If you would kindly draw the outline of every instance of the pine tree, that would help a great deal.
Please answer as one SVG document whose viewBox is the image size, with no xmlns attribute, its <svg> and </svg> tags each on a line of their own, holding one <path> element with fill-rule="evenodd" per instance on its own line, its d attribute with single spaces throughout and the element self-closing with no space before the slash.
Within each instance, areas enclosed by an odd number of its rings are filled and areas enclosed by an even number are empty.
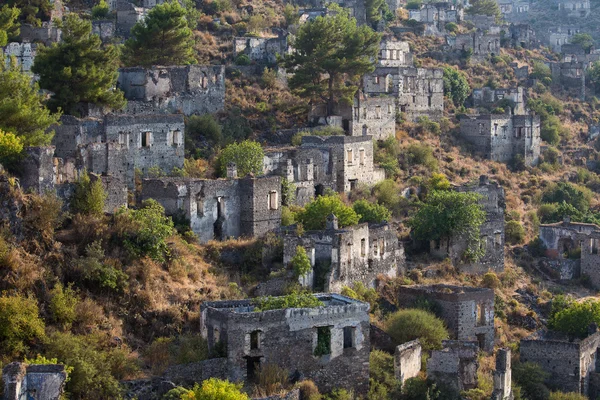
<svg viewBox="0 0 600 400">
<path fill-rule="evenodd" d="M 0 130 L 12 133 L 19 137 L 24 146 L 40 146 L 50 144 L 53 134 L 47 130 L 52 125 L 58 122 L 60 114 L 53 114 L 44 106 L 44 97 L 39 91 L 39 87 L 36 83 L 32 85 L 30 76 L 22 72 L 15 66 L 4 67 L 4 63 L 0 63 Z"/>
<path fill-rule="evenodd" d="M 8 5 L 4 5 L 0 10 L 0 47 L 6 46 L 8 42 L 9 38 L 19 35 L 19 24 L 16 22 L 20 14 L 20 9 L 13 7 L 9 7 Z"/>
<path fill-rule="evenodd" d="M 193 49 L 194 44 L 193 33 L 188 24 L 187 13 L 177 0 L 173 0 L 156 6 L 148 14 L 144 21 L 138 22 L 131 30 L 132 37 L 125 42 L 124 63 L 129 66 L 175 65 L 192 64 L 196 62 Z"/>
<path fill-rule="evenodd" d="M 20 21 L 37 26 L 41 26 L 42 21 L 48 21 L 50 18 L 53 5 L 50 0 L 9 0 L 2 2 L 9 6 L 18 8 L 20 11 Z"/>
<path fill-rule="evenodd" d="M 355 18 L 350 18 L 347 12 L 338 7 L 334 7 L 335 14 L 331 16 L 319 17 L 312 21 L 302 25 L 293 44 L 294 52 L 285 58 L 285 66 L 288 71 L 294 74 L 289 81 L 289 85 L 298 95 L 309 98 L 314 102 L 327 104 L 328 113 L 332 115 L 335 104 L 340 101 L 351 102 L 362 76 L 373 71 L 378 52 L 381 36 L 366 25 L 358 26 Z"/>
<path fill-rule="evenodd" d="M 118 48 L 112 45 L 103 47 L 99 36 L 92 33 L 92 26 L 90 21 L 83 20 L 75 14 L 70 14 L 66 17 L 63 29 L 63 41 L 59 43 L 53 43 L 51 47 L 44 47 L 39 50 L 32 68 L 32 72 L 39 74 L 41 87 L 54 93 L 48 105 L 53 109 L 61 109 L 66 113 L 75 113 L 79 103 L 89 103 L 107 106 L 116 109 L 122 108 L 125 104 L 123 93 L 115 89 L 118 76 L 119 54 Z"/>
</svg>

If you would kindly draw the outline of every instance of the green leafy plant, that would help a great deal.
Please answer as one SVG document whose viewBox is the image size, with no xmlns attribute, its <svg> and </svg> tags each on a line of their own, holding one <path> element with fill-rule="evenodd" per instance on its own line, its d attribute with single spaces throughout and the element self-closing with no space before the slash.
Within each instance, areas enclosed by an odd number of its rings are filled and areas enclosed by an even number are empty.
<svg viewBox="0 0 600 400">
<path fill-rule="evenodd" d="M 296 252 L 294 256 L 291 261 L 291 265 L 294 272 L 297 277 L 302 277 L 309 273 L 312 269 L 310 261 L 306 253 L 306 250 L 301 246 L 296 246 Z"/>
<path fill-rule="evenodd" d="M 353 208 L 356 213 L 360 216 L 359 222 L 380 223 L 387 221 L 391 221 L 391 212 L 383 205 L 375 203 L 370 202 L 366 200 L 358 200 L 353 204 Z"/>
<path fill-rule="evenodd" d="M 279 297 L 263 297 L 259 298 L 254 301 L 254 311 L 261 312 L 271 310 L 291 308 L 312 308 L 324 306 L 324 303 L 312 294 L 308 293 L 293 293 L 288 295 Z"/>
<path fill-rule="evenodd" d="M 249 174 L 261 175 L 263 166 L 264 153 L 261 145 L 257 142 L 247 140 L 240 143 L 232 143 L 224 148 L 219 155 L 218 160 L 218 166 L 219 176 L 226 177 L 227 164 L 231 163 L 231 162 L 236 164 L 238 176 L 243 177 Z"/>
<path fill-rule="evenodd" d="M 344 204 L 338 195 L 329 195 L 327 196 L 319 196 L 305 206 L 304 210 L 297 212 L 296 219 L 303 224 L 304 229 L 313 230 L 324 229 L 327 217 L 333 213 L 338 219 L 339 227 L 343 227 L 357 224 L 359 220 L 359 216 L 353 208 Z"/>
<path fill-rule="evenodd" d="M 429 312 L 419 309 L 405 309 L 396 312 L 390 315 L 385 322 L 385 330 L 394 340 L 398 345 L 415 339 L 419 339 L 424 349 L 428 350 L 441 348 L 442 340 L 448 339 L 449 335 L 444 323 L 433 314 Z"/>
</svg>

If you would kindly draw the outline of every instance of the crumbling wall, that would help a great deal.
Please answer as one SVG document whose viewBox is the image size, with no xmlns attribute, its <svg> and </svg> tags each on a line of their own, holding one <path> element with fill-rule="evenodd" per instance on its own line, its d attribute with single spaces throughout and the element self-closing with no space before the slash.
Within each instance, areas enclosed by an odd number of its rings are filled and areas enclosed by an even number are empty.
<svg viewBox="0 0 600 400">
<path fill-rule="evenodd" d="M 242 54 L 246 54 L 253 62 L 268 64 L 276 64 L 278 55 L 283 56 L 288 53 L 288 45 L 287 36 L 283 35 L 275 38 L 247 37 L 238 37 L 234 38 L 233 49 L 233 55 L 235 59 Z"/>
<path fill-rule="evenodd" d="M 98 35 L 103 42 L 107 42 L 114 38 L 116 33 L 116 26 L 114 20 L 92 20 L 92 33 Z"/>
<path fill-rule="evenodd" d="M 403 344 L 396 347 L 394 357 L 394 369 L 396 380 L 400 381 L 401 385 L 408 379 L 418 376 L 421 370 L 421 365 L 422 361 L 421 354 L 421 345 L 418 339 Z"/>
<path fill-rule="evenodd" d="M 23 72 L 28 72 L 30 71 L 35 59 L 37 48 L 37 44 L 25 42 L 23 43 L 16 42 L 12 42 L 2 49 L 4 53 L 6 62 L 6 67 L 10 65 L 13 59 L 14 59 L 17 65 L 20 66 Z"/>
<path fill-rule="evenodd" d="M 59 400 L 63 394 L 63 387 L 68 374 L 65 371 L 64 365 L 27 365 L 16 361 L 5 366 L 3 370 L 4 392 L 4 400 L 20 400 L 24 399 L 33 400 Z"/>
<path fill-rule="evenodd" d="M 445 340 L 442 344 L 443 350 L 433 350 L 427 364 L 427 374 L 428 378 L 442 385 L 453 389 L 458 392 L 475 388 L 477 387 L 477 379 L 478 361 L 477 359 L 478 347 L 476 342 L 456 341 Z"/>
<path fill-rule="evenodd" d="M 600 288 L 600 234 L 600 230 L 597 230 L 585 236 L 580 236 L 581 250 L 581 273 L 589 278 L 592 285 L 597 288 Z"/>
<path fill-rule="evenodd" d="M 53 43 L 61 41 L 62 31 L 50 21 L 43 22 L 41 27 L 34 26 L 30 24 L 21 24 L 18 39 L 19 42 L 36 43 L 40 42 L 48 46 L 49 46 Z"/>
<path fill-rule="evenodd" d="M 473 105 L 476 107 L 484 107 L 491 110 L 494 107 L 501 101 L 505 99 L 509 100 L 513 103 L 512 110 L 513 114 L 523 115 L 526 111 L 524 93 L 523 87 L 509 88 L 499 88 L 493 89 L 489 87 L 483 87 L 485 88 L 473 89 Z"/>
<path fill-rule="evenodd" d="M 25 149 L 25 155 L 23 159 L 20 163 L 19 172 L 19 176 L 21 187 L 25 190 L 30 190 L 42 194 L 49 190 L 54 190 L 55 178 L 54 163 L 53 159 L 54 155 L 54 147 L 48 146 L 46 147 L 29 147 Z"/>
<path fill-rule="evenodd" d="M 349 134 L 352 136 L 362 136 L 367 135 L 372 136 L 374 140 L 385 140 L 391 137 L 395 137 L 396 115 L 396 107 L 394 98 L 390 96 L 366 96 L 362 95 L 354 99 L 354 103 L 352 109 L 352 118 L 349 122 Z"/>
<path fill-rule="evenodd" d="M 507 348 L 502 348 L 497 351 L 496 358 L 496 367 L 493 374 L 493 390 L 491 400 L 511 400 L 514 398 L 512 390 L 512 383 L 511 376 L 512 378 L 511 363 L 511 350 Z"/>
</svg>

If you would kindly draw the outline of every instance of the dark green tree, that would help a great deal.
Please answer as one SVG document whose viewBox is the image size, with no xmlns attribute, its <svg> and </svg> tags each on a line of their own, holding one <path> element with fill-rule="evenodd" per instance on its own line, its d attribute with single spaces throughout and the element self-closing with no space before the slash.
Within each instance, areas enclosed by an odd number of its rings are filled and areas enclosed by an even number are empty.
<svg viewBox="0 0 600 400">
<path fill-rule="evenodd" d="M 564 333 L 568 335 L 572 338 L 585 338 L 589 333 L 588 329 L 591 324 L 600 324 L 600 302 L 595 300 L 587 300 L 583 302 L 573 302 L 562 310 L 555 313 L 549 321 L 549 326 L 553 329 Z"/>
<path fill-rule="evenodd" d="M 92 7 L 92 18 L 95 19 L 104 19 L 108 17 L 110 11 L 108 3 L 104 0 L 99 0 L 98 4 Z"/>
<path fill-rule="evenodd" d="M 193 33 L 189 26 L 186 9 L 176 0 L 172 0 L 156 6 L 151 10 L 143 21 L 137 23 L 131 30 L 131 38 L 126 41 L 125 45 L 123 61 L 128 66 L 177 65 L 197 63 L 194 57 L 194 42 Z"/>
<path fill-rule="evenodd" d="M 437 191 L 433 190 L 428 196 L 408 223 L 412 229 L 412 233 L 418 240 L 436 240 L 445 241 L 448 248 L 452 236 L 459 235 L 464 237 L 468 240 L 467 259 L 477 259 L 483 255 L 479 243 L 480 227 L 485 220 L 486 214 L 479 203 L 480 195 L 471 192 Z"/>
<path fill-rule="evenodd" d="M 494 0 L 473 0 L 471 3 L 471 7 L 466 10 L 468 14 L 475 15 L 481 15 L 494 16 L 497 20 L 501 20 L 501 12 L 498 3 Z"/>
<path fill-rule="evenodd" d="M 450 98 L 457 107 L 462 106 L 469 95 L 471 91 L 469 84 L 463 72 L 451 67 L 445 67 L 443 77 L 445 95 Z"/>
<path fill-rule="evenodd" d="M 442 340 L 448 339 L 449 335 L 443 321 L 436 317 L 433 313 L 420 309 L 404 309 L 391 314 L 385 322 L 385 330 L 392 338 L 396 344 L 401 344 L 415 339 L 419 339 L 424 349 L 429 350 L 441 348 Z"/>
<path fill-rule="evenodd" d="M 3 3 L 11 7 L 16 7 L 21 10 L 20 17 L 19 16 L 20 21 L 37 26 L 41 26 L 42 21 L 49 21 L 53 5 L 50 0 L 7 0 Z"/>
<path fill-rule="evenodd" d="M 88 215 L 103 215 L 105 204 L 107 198 L 107 194 L 100 179 L 97 179 L 92 182 L 88 173 L 84 171 L 84 172 L 75 185 L 75 189 L 71 203 L 71 206 L 74 212 L 76 212 Z"/>
<path fill-rule="evenodd" d="M 327 113 L 333 114 L 336 103 L 341 102 L 350 103 L 357 90 L 359 81 L 363 75 L 373 71 L 379 48 L 381 36 L 366 25 L 358 26 L 356 19 L 349 17 L 348 13 L 336 7 L 336 14 L 324 17 L 318 17 L 314 20 L 302 25 L 293 43 L 294 51 L 286 57 L 284 64 L 287 70 L 293 74 L 289 81 L 290 88 L 300 96 L 308 98 L 315 103 L 323 103 L 327 105 Z"/>
<path fill-rule="evenodd" d="M 369 22 L 374 29 L 377 25 L 389 12 L 388 6 L 385 0 L 367 0 L 365 4 L 366 6 L 366 12 L 367 22 Z"/>
<path fill-rule="evenodd" d="M 578 33 L 571 38 L 570 43 L 573 44 L 579 44 L 586 52 L 590 50 L 594 45 L 594 41 L 593 37 L 589 34 L 585 33 Z"/>
<path fill-rule="evenodd" d="M 6 46 L 8 42 L 9 38 L 13 37 L 18 35 L 19 31 L 19 25 L 17 21 L 20 14 L 20 10 L 16 7 L 9 7 L 8 5 L 4 5 L 0 10 L 0 47 Z"/>
<path fill-rule="evenodd" d="M 76 113 L 77 107 L 80 103 L 91 103 L 110 107 L 114 109 L 121 109 L 125 104 L 123 93 L 115 88 L 118 76 L 119 56 L 118 48 L 112 45 L 103 46 L 99 36 L 92 33 L 92 26 L 90 21 L 83 20 L 75 14 L 69 14 L 65 19 L 63 30 L 63 40 L 59 43 L 53 43 L 51 47 L 40 48 L 31 71 L 40 76 L 40 86 L 54 93 L 49 103 L 50 107 L 55 110 L 60 108 L 66 113 Z"/>
<path fill-rule="evenodd" d="M 31 77 L 15 67 L 4 68 L 4 64 L 0 62 L 0 130 L 15 134 L 25 147 L 30 146 L 41 146 L 50 144 L 54 132 L 49 132 L 48 128 L 59 121 L 60 113 L 53 114 L 44 106 L 44 97 L 40 92 L 37 83 L 31 84 Z"/>
<path fill-rule="evenodd" d="M 353 208 L 356 213 L 360 216 L 360 222 L 378 223 L 391 220 L 391 213 L 386 206 L 365 200 L 358 200 L 353 204 Z"/>
<path fill-rule="evenodd" d="M 326 220 L 329 215 L 334 214 L 338 219 L 339 227 L 351 226 L 359 223 L 359 215 L 355 212 L 353 208 L 343 203 L 339 196 L 337 195 L 319 196 L 305 206 L 304 210 L 298 213 L 297 220 L 302 223 L 305 229 L 312 230 L 324 229 L 326 225 Z"/>
</svg>

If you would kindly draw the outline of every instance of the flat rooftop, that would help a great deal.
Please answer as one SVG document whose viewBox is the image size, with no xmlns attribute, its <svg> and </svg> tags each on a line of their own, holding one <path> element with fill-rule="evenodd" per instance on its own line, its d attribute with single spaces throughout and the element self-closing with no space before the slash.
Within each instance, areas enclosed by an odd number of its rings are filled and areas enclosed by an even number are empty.
<svg viewBox="0 0 600 400">
<path fill-rule="evenodd" d="M 222 301 L 210 302 L 206 302 L 201 305 L 201 309 L 210 308 L 238 313 L 249 313 L 254 312 L 255 307 L 254 305 L 255 299 L 246 299 L 244 300 Z M 336 307 L 350 305 L 359 305 L 364 303 L 361 301 L 337 294 L 322 293 L 314 295 L 317 299 L 324 303 L 324 307 Z"/>
</svg>

